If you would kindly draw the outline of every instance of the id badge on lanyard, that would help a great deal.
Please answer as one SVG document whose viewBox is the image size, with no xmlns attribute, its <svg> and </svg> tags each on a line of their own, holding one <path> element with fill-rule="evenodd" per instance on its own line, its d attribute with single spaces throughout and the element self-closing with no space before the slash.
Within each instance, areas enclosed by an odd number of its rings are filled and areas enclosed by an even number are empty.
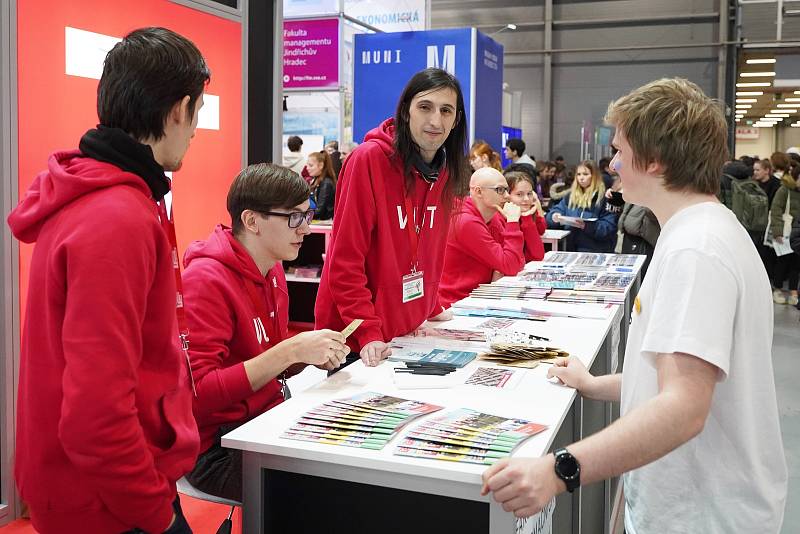
<svg viewBox="0 0 800 534">
<path fill-rule="evenodd" d="M 409 242 L 411 255 L 411 272 L 402 277 L 402 304 L 424 297 L 424 272 L 417 270 L 418 262 L 419 235 L 424 224 L 424 215 L 419 226 L 416 226 L 415 222 L 416 216 L 413 217 L 414 221 L 412 222 L 413 207 L 410 200 L 406 194 L 405 201 L 407 222 L 406 226 L 409 238 Z M 425 198 L 427 201 L 427 193 Z"/>
</svg>

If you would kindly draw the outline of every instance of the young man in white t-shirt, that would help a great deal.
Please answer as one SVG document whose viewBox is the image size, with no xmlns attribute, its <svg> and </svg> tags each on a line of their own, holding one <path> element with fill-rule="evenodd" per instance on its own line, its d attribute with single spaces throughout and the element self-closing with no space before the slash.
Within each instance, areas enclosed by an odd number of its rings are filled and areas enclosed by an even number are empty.
<svg viewBox="0 0 800 534">
<path fill-rule="evenodd" d="M 727 156 L 726 139 L 727 126 L 718 104 L 704 95 L 696 85 L 683 79 L 662 79 L 643 86 L 610 105 L 606 120 L 617 128 L 613 144 L 619 151 L 610 165 L 620 175 L 626 201 L 652 209 L 663 228 L 646 277 L 635 302 L 622 374 L 592 377 L 577 358 L 562 359 L 548 372 L 590 399 L 621 402 L 621 418 L 604 430 L 545 457 L 502 460 L 484 472 L 484 493 L 491 491 L 504 508 L 522 518 L 538 512 L 557 493 L 624 473 L 625 523 L 627 534 L 701 532 L 705 534 L 741 532 L 778 533 L 782 524 L 787 488 L 787 471 L 780 431 L 771 357 L 773 315 L 769 280 L 749 237 L 734 215 L 716 200 L 721 169 Z"/>
</svg>

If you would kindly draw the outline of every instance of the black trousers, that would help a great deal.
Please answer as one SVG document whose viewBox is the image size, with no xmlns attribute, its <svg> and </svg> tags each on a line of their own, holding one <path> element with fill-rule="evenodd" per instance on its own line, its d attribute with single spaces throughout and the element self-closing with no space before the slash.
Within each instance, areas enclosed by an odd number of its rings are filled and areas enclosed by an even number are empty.
<svg viewBox="0 0 800 534">
<path fill-rule="evenodd" d="M 172 525 L 168 530 L 164 531 L 164 534 L 192 534 L 192 530 L 185 518 L 181 508 L 179 496 L 177 496 L 173 502 L 173 509 L 175 513 L 175 519 Z M 147 533 L 140 529 L 134 529 L 121 533 L 124 534 L 159 534 L 157 533 Z"/>
<path fill-rule="evenodd" d="M 221 436 L 231 431 L 240 425 L 236 424 L 222 426 L 217 434 L 213 445 L 208 449 L 200 454 L 193 470 L 185 478 L 197 489 L 209 494 L 241 502 L 242 498 L 242 451 L 221 446 Z"/>
</svg>

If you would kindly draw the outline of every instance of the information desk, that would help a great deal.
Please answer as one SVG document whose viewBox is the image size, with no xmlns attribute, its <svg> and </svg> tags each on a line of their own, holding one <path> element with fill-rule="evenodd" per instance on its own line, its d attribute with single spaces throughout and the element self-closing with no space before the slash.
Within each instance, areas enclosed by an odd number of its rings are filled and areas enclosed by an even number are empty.
<svg viewBox="0 0 800 534">
<path fill-rule="evenodd" d="M 278 437 L 306 411 L 325 402 L 368 390 L 438 404 L 447 410 L 464 407 L 504 416 L 512 416 L 548 425 L 548 429 L 527 440 L 514 452 L 514 456 L 536 457 L 602 429 L 609 423 L 605 403 L 577 400 L 575 390 L 546 380 L 547 363 L 530 370 L 519 369 L 523 379 L 511 390 L 463 384 L 449 389 L 397 389 L 392 378 L 394 362 L 384 362 L 374 369 L 357 362 L 223 437 L 222 446 L 243 450 L 244 484 L 243 500 L 245 533 L 309 532 L 343 533 L 376 532 L 411 532 L 508 533 L 529 531 L 533 522 L 522 525 L 490 498 L 480 496 L 481 476 L 486 466 L 406 457 L 393 455 L 397 442 L 423 418 L 411 423 L 381 451 L 289 440 Z M 606 373 L 613 349 L 611 333 L 620 320 L 621 311 L 604 320 L 552 318 L 546 322 L 527 321 L 531 332 L 547 336 L 552 344 L 581 359 L 595 373 Z M 611 499 L 609 482 L 584 487 L 559 497 L 553 519 L 553 532 L 604 532 L 608 527 Z M 488 365 L 477 359 L 468 366 Z"/>
</svg>

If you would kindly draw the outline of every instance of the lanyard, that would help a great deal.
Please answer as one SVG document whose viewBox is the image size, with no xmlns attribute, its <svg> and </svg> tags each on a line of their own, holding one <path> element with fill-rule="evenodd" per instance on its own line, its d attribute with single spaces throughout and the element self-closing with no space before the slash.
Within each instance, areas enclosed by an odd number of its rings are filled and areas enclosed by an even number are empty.
<svg viewBox="0 0 800 534">
<path fill-rule="evenodd" d="M 277 295 L 276 297 L 277 284 L 274 277 L 268 282 L 272 284 L 271 291 L 272 303 L 275 308 L 275 312 L 273 312 L 271 318 L 263 298 L 263 293 L 259 291 L 254 282 L 247 278 L 244 282 L 245 287 L 259 319 L 267 331 L 265 336 L 275 344 L 281 341 L 277 313 Z"/>
<path fill-rule="evenodd" d="M 192 389 L 194 396 L 197 397 L 197 393 L 192 371 L 188 350 L 189 346 L 189 333 L 184 304 L 182 282 L 174 221 L 167 212 L 164 199 L 157 203 L 159 216 L 162 227 L 167 236 L 171 250 L 171 256 L 175 279 L 176 289 L 176 313 L 179 331 L 179 338 L 181 342 L 181 347 L 185 357 Z"/>
<path fill-rule="evenodd" d="M 280 329 L 278 323 L 278 316 L 277 284 L 276 279 L 273 274 L 272 279 L 267 283 L 271 283 L 271 291 L 272 303 L 275 309 L 270 319 L 262 292 L 260 292 L 253 281 L 249 279 L 244 280 L 244 284 L 260 322 L 266 330 L 264 333 L 265 337 L 274 344 L 279 343 L 282 339 Z M 287 383 L 287 373 L 285 369 L 277 378 L 281 387 L 281 392 L 285 400 L 288 400 L 291 396 Z M 257 335 L 260 344 L 260 336 Z M 258 324 L 255 329 L 259 329 Z"/>
<path fill-rule="evenodd" d="M 404 198 L 407 220 L 406 227 L 409 239 L 409 246 L 411 258 L 411 267 L 412 273 L 416 273 L 418 265 L 418 252 L 420 236 L 425 220 L 425 213 L 427 202 L 429 192 L 435 187 L 438 182 L 430 185 L 426 190 L 422 205 L 423 210 L 421 220 L 419 225 L 416 224 L 416 212 L 413 207 L 410 199 L 404 187 Z M 412 226 L 412 216 L 413 215 L 414 223 Z"/>
</svg>

